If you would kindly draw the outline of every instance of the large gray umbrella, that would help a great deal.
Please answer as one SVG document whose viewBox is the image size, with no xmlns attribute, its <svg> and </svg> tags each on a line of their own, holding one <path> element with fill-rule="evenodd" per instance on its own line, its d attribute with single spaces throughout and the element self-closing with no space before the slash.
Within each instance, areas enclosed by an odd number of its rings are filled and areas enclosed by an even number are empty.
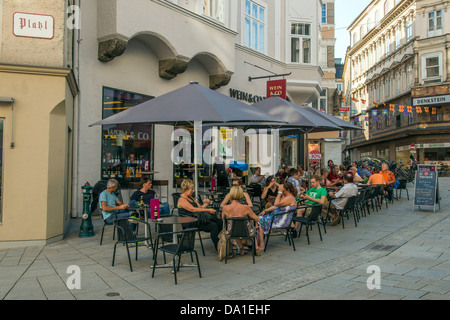
<svg viewBox="0 0 450 320">
<path fill-rule="evenodd" d="M 195 82 L 191 82 L 190 84 L 145 102 L 126 110 L 94 123 L 88 126 L 101 125 L 108 125 L 136 123 L 161 124 L 174 126 L 185 125 L 194 125 L 194 165 L 195 171 L 194 175 L 196 194 L 197 196 L 198 179 L 197 160 L 198 153 L 196 148 L 201 125 L 203 123 L 219 123 L 225 125 L 229 124 L 237 125 L 241 123 L 263 123 L 268 126 L 276 127 L 285 123 L 284 121 L 277 119 L 266 113 L 251 106 L 203 86 Z"/>
<path fill-rule="evenodd" d="M 258 102 L 252 105 L 256 108 L 264 111 L 278 119 L 288 122 L 287 124 L 281 126 L 280 129 L 287 132 L 296 131 L 300 131 L 305 134 L 307 139 L 308 133 L 314 131 L 338 131 L 343 129 L 333 122 L 325 118 L 307 111 L 307 110 L 277 96 L 273 96 L 269 98 Z M 307 161 L 307 170 L 309 170 L 309 161 Z"/>
<path fill-rule="evenodd" d="M 269 98 L 253 104 L 252 106 L 269 114 L 276 118 L 288 122 L 279 128 L 287 128 L 297 129 L 305 133 L 315 130 L 326 131 L 338 131 L 343 129 L 333 122 L 325 118 L 318 115 L 312 114 L 305 109 L 277 96 L 273 96 Z"/>
<path fill-rule="evenodd" d="M 345 121 L 327 113 L 308 106 L 303 106 L 302 108 L 306 110 L 308 112 L 312 114 L 317 115 L 326 119 L 334 123 L 340 127 L 345 130 L 364 130 L 364 129 L 349 122 Z"/>
</svg>

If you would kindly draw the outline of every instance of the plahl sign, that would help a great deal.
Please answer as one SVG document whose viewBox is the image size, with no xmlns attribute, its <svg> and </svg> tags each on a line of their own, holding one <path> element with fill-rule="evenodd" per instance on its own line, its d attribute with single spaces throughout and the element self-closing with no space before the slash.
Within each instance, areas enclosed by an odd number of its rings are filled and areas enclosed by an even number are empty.
<svg viewBox="0 0 450 320">
<path fill-rule="evenodd" d="M 286 79 L 281 79 L 283 80 L 278 80 L 268 81 L 267 84 L 267 98 L 276 95 L 284 99 L 286 99 L 286 94 L 287 90 Z"/>
</svg>

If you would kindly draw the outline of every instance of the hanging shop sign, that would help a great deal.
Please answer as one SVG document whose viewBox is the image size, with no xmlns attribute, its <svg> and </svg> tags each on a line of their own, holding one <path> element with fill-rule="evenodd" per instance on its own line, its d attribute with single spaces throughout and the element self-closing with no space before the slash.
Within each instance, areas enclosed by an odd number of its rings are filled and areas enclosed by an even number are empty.
<svg viewBox="0 0 450 320">
<path fill-rule="evenodd" d="M 270 97 L 275 95 L 280 97 L 281 98 L 286 99 L 287 87 L 287 83 L 286 79 L 283 79 L 279 80 L 275 80 L 267 81 L 267 97 Z"/>
<path fill-rule="evenodd" d="M 13 14 L 13 34 L 18 37 L 23 37 L 45 39 L 53 39 L 54 35 L 54 18 L 49 15 L 17 12 Z"/>
</svg>

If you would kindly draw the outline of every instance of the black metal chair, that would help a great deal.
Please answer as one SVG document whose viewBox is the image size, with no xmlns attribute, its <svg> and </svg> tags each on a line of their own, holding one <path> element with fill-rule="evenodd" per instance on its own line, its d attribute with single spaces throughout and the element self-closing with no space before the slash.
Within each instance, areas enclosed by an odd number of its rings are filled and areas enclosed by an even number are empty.
<svg viewBox="0 0 450 320">
<path fill-rule="evenodd" d="M 103 218 L 104 223 L 102 229 L 101 237 L 100 241 L 100 245 L 102 245 L 103 238 L 104 234 L 105 227 L 109 225 L 114 226 L 113 235 L 113 240 L 115 240 L 115 235 L 116 229 L 114 225 L 114 223 L 109 223 L 104 219 Z M 112 214 L 115 215 L 115 213 Z"/>
<path fill-rule="evenodd" d="M 114 266 L 115 260 L 116 248 L 119 243 L 125 244 L 127 251 L 130 269 L 131 273 L 133 271 L 131 261 L 129 249 L 129 244 L 134 244 L 136 249 L 136 255 L 135 259 L 138 260 L 138 244 L 142 242 L 150 241 L 152 249 L 153 255 L 155 254 L 151 234 L 150 225 L 146 222 L 139 219 L 131 218 L 122 218 L 114 221 L 114 225 L 117 231 L 117 237 L 118 239 L 114 246 L 113 257 L 112 262 L 112 266 Z M 130 225 L 129 225 L 131 221 L 135 221 L 146 225 L 148 235 L 139 236 L 131 230 Z"/>
<path fill-rule="evenodd" d="M 295 245 L 293 239 L 292 231 L 290 225 L 291 227 L 292 220 L 294 215 L 296 214 L 297 208 L 294 209 L 286 212 L 275 214 L 272 215 L 272 218 L 270 224 L 270 228 L 268 233 L 266 236 L 266 238 L 264 252 L 268 249 L 267 248 L 271 232 L 273 227 L 273 223 L 276 217 L 286 215 L 289 223 L 283 228 L 276 228 L 279 229 L 284 229 L 286 233 L 286 235 L 285 240 L 289 240 L 289 245 L 293 245 L 293 250 L 296 251 Z"/>
<path fill-rule="evenodd" d="M 407 187 L 407 180 L 397 180 L 399 181 L 399 185 L 397 189 L 396 187 L 396 197 L 398 200 L 400 196 L 401 199 L 402 190 L 406 190 L 407 196 L 408 201 L 409 199 L 409 193 Z M 400 190 L 400 195 L 398 195 L 398 190 Z"/>
<path fill-rule="evenodd" d="M 353 196 L 348 198 L 347 197 L 347 201 L 343 209 L 336 209 L 336 210 L 341 217 L 342 227 L 345 228 L 344 217 L 347 217 L 347 220 L 349 220 L 349 212 L 352 212 L 354 219 L 355 227 L 357 227 L 357 219 L 355 209 L 355 205 L 358 197 L 357 196 Z"/>
<path fill-rule="evenodd" d="M 164 233 L 159 234 L 156 243 L 155 248 L 153 269 L 152 274 L 152 278 L 154 277 L 155 271 L 157 264 L 157 254 L 159 249 L 164 253 L 172 254 L 173 256 L 172 263 L 173 261 L 173 272 L 174 276 L 175 284 L 177 284 L 177 271 L 179 271 L 181 263 L 181 255 L 183 254 L 190 253 L 192 259 L 192 252 L 195 253 L 198 269 L 200 279 L 201 277 L 201 271 L 197 252 L 194 248 L 195 244 L 195 234 L 198 229 L 192 228 L 191 228 L 176 232 Z M 158 248 L 159 244 L 159 240 L 162 236 L 167 235 L 172 235 L 176 233 L 180 243 L 164 245 Z M 176 263 L 176 258 L 178 255 L 178 263 Z"/>
<path fill-rule="evenodd" d="M 249 195 L 251 199 L 252 203 L 255 197 L 256 198 L 260 201 L 258 203 L 260 211 L 262 210 L 263 206 L 263 202 L 261 197 L 262 193 L 262 188 L 260 184 L 256 183 L 252 183 L 248 186 L 249 188 Z"/>
<path fill-rule="evenodd" d="M 321 232 L 320 227 L 319 217 L 321 213 L 322 209 L 322 205 L 318 204 L 316 205 L 299 206 L 298 209 L 306 208 L 305 209 L 311 208 L 311 211 L 308 217 L 293 217 L 292 220 L 294 222 L 298 222 L 300 223 L 300 227 L 298 237 L 300 236 L 302 229 L 303 225 L 305 225 L 306 229 L 306 233 L 308 244 L 309 245 L 310 244 L 309 231 L 310 227 L 312 231 L 312 225 L 316 224 L 318 228 L 320 237 L 320 240 L 323 241 Z M 306 214 L 306 209 L 305 212 Z"/>
<path fill-rule="evenodd" d="M 229 232 L 229 240 L 251 240 L 252 242 L 252 252 L 253 264 L 255 263 L 256 243 L 256 227 L 255 230 L 255 234 L 250 236 L 248 224 L 251 223 L 254 227 L 254 220 L 250 218 L 246 217 L 247 218 L 225 218 L 225 226 L 228 227 L 228 222 L 232 223 L 231 224 Z M 226 241 L 226 252 L 228 252 L 228 245 L 229 241 Z M 227 262 L 227 255 L 225 255 L 225 265 Z"/>
<path fill-rule="evenodd" d="M 174 209 L 177 208 L 177 204 L 180 197 L 181 197 L 181 193 L 172 193 L 173 205 L 173 207 L 171 211 L 171 214 L 173 214 Z"/>
</svg>

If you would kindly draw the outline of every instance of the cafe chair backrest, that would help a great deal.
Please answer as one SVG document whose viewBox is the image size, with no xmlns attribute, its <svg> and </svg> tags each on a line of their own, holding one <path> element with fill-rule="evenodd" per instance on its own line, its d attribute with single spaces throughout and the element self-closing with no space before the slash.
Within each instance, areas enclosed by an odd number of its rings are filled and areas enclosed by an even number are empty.
<svg viewBox="0 0 450 320">
<path fill-rule="evenodd" d="M 127 218 L 122 218 L 124 219 L 118 219 L 114 221 L 114 224 L 117 228 L 117 233 L 118 241 L 128 241 L 132 240 L 136 237 L 135 236 L 134 232 L 130 229 L 130 224 Z"/>
<path fill-rule="evenodd" d="M 178 253 L 188 252 L 194 250 L 195 240 L 195 234 L 198 230 L 195 228 L 191 228 L 183 230 L 181 240 L 178 245 L 177 252 Z"/>
<path fill-rule="evenodd" d="M 312 205 L 311 208 L 311 212 L 309 216 L 308 215 L 308 219 L 310 222 L 314 222 L 317 221 L 322 210 L 322 205 L 318 204 L 319 205 Z"/>
</svg>

